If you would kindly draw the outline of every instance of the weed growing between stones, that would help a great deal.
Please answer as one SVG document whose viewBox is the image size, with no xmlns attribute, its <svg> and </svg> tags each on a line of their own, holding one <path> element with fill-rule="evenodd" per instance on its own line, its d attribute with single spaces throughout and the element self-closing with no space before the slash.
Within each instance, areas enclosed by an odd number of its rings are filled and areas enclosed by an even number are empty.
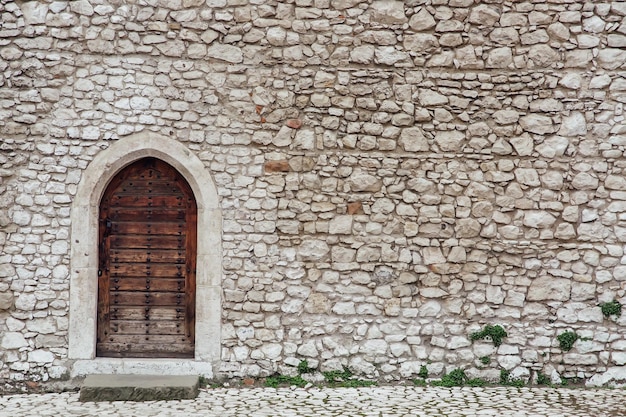
<svg viewBox="0 0 626 417">
<path fill-rule="evenodd" d="M 428 377 L 428 369 L 426 365 L 422 365 L 419 372 L 418 373 L 418 378 L 412 380 L 413 384 L 417 386 L 425 386 L 427 385 L 426 380 Z"/>
<path fill-rule="evenodd" d="M 353 378 L 353 374 L 348 368 L 344 367 L 342 371 L 331 371 L 323 372 L 322 374 L 324 377 L 326 384 L 330 387 L 364 387 L 376 385 L 376 381 L 369 381 L 357 379 Z"/>
<path fill-rule="evenodd" d="M 559 342 L 561 350 L 565 352 L 570 351 L 573 347 L 574 343 L 580 338 L 575 332 L 571 331 L 567 331 L 556 336 Z"/>
<path fill-rule="evenodd" d="M 479 378 L 469 379 L 466 374 L 464 370 L 458 368 L 445 375 L 444 374 L 440 381 L 433 381 L 430 385 L 441 387 L 460 387 L 462 386 L 479 387 L 486 385 L 486 381 Z"/>
<path fill-rule="evenodd" d="M 302 375 L 313 371 L 313 369 L 309 367 L 308 362 L 309 361 L 303 360 L 299 362 L 297 367 L 298 375 L 296 376 L 291 376 L 276 374 L 269 376 L 265 379 L 265 386 L 275 388 L 282 385 L 285 385 L 301 387 L 307 386 L 308 382 L 302 378 Z"/>
<path fill-rule="evenodd" d="M 481 339 L 489 339 L 493 342 L 496 347 L 502 345 L 502 338 L 509 336 L 502 326 L 498 325 L 493 326 L 491 325 L 487 325 L 479 332 L 475 332 L 470 335 L 470 340 L 475 341 Z"/>
<path fill-rule="evenodd" d="M 428 369 L 426 365 L 422 365 L 418 374 L 418 377 L 424 379 L 428 378 Z"/>
<path fill-rule="evenodd" d="M 427 385 L 427 383 L 424 379 L 416 378 L 417 379 L 413 379 L 412 381 L 415 386 L 424 387 L 428 386 Z"/>
<path fill-rule="evenodd" d="M 276 374 L 266 378 L 265 382 L 265 386 L 268 387 L 276 388 L 282 385 L 295 386 L 299 387 L 303 387 L 309 383 L 300 376 L 302 375 L 293 376 L 289 376 Z"/>
<path fill-rule="evenodd" d="M 353 374 L 348 368 L 344 367 L 342 371 L 328 371 L 322 373 L 326 386 L 333 387 L 364 387 L 376 385 L 377 381 L 370 381 L 354 378 Z M 316 371 L 311 368 L 306 360 L 302 360 L 297 366 L 298 376 L 288 376 L 279 374 L 275 374 L 266 378 L 265 383 L 266 387 L 292 386 L 303 387 L 310 383 L 301 376 Z"/>
<path fill-rule="evenodd" d="M 523 387 L 525 384 L 523 380 L 519 379 L 512 379 L 509 371 L 505 369 L 501 369 L 500 374 L 500 384 L 506 386 L 519 387 Z"/>
<path fill-rule="evenodd" d="M 537 385 L 552 385 L 551 380 L 549 376 L 540 371 L 538 371 L 537 374 Z"/>
<path fill-rule="evenodd" d="M 308 361 L 307 360 L 303 360 L 301 361 L 300 361 L 297 367 L 298 373 L 300 375 L 309 373 L 314 372 L 314 369 L 309 367 Z"/>
<path fill-rule="evenodd" d="M 479 360 L 483 365 L 487 365 L 491 363 L 491 358 L 487 356 L 481 356 Z"/>
<path fill-rule="evenodd" d="M 622 306 L 618 301 L 614 300 L 610 302 L 601 303 L 600 307 L 603 314 L 607 319 L 611 316 L 615 316 L 617 317 L 621 316 Z"/>
</svg>

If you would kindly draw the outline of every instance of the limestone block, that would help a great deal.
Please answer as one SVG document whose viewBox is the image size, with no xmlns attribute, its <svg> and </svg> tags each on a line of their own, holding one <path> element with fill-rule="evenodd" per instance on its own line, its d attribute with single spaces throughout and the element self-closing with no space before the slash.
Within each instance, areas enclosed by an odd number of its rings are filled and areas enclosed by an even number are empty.
<svg viewBox="0 0 626 417">
<path fill-rule="evenodd" d="M 587 131 L 587 126 L 585 118 L 583 114 L 579 112 L 575 112 L 568 116 L 563 118 L 558 134 L 564 136 L 575 136 L 586 135 Z"/>
<path fill-rule="evenodd" d="M 30 223 L 32 215 L 29 212 L 21 210 L 15 210 L 12 215 L 12 219 L 15 224 L 19 226 L 26 226 Z"/>
<path fill-rule="evenodd" d="M 430 300 L 423 303 L 419 308 L 419 317 L 435 317 L 441 312 L 442 308 L 441 304 L 435 300 Z"/>
<path fill-rule="evenodd" d="M 409 26 L 412 30 L 417 31 L 426 31 L 436 26 L 436 22 L 432 15 L 425 8 L 421 8 L 417 13 L 413 15 L 409 21 Z"/>
<path fill-rule="evenodd" d="M 509 142 L 513 147 L 519 156 L 527 156 L 532 154 L 534 148 L 534 144 L 533 140 L 529 135 L 525 133 L 525 134 L 511 138 Z"/>
<path fill-rule="evenodd" d="M 420 292 L 419 290 L 420 295 L 426 298 L 439 298 L 447 296 L 448 294 L 447 292 L 439 288 L 435 287 L 423 287 L 425 288 L 420 288 Z"/>
<path fill-rule="evenodd" d="M 91 16 L 94 14 L 94 10 L 92 6 L 89 1 L 85 0 L 78 0 L 70 3 L 70 9 L 74 12 L 80 14 L 80 15 Z"/>
<path fill-rule="evenodd" d="M 577 237 L 576 236 L 576 232 L 572 224 L 566 223 L 562 223 L 557 226 L 554 236 L 558 239 L 561 239 L 566 240 Z"/>
<path fill-rule="evenodd" d="M 408 34 L 404 37 L 403 46 L 406 51 L 423 52 L 433 50 L 439 46 L 438 40 L 434 35 L 426 33 L 421 33 L 419 34 Z"/>
<path fill-rule="evenodd" d="M 307 313 L 316 314 L 328 314 L 331 309 L 331 302 L 327 297 L 322 294 L 318 293 L 311 293 L 307 299 L 306 303 L 304 308 Z"/>
<path fill-rule="evenodd" d="M 49 316 L 42 318 L 37 318 L 27 321 L 26 328 L 31 332 L 42 334 L 50 334 L 55 332 L 58 330 L 57 323 L 54 317 Z"/>
<path fill-rule="evenodd" d="M 332 312 L 336 314 L 343 315 L 351 315 L 356 314 L 356 311 L 354 302 L 337 302 L 332 308 Z"/>
<path fill-rule="evenodd" d="M 412 127 L 403 129 L 398 142 L 404 151 L 409 152 L 423 152 L 429 150 L 428 141 L 419 127 Z"/>
<path fill-rule="evenodd" d="M 420 103 L 424 106 L 440 106 L 448 103 L 448 97 L 436 91 L 427 89 L 422 89 L 419 93 L 419 99 Z"/>
<path fill-rule="evenodd" d="M 467 259 L 467 255 L 466 251 L 464 247 L 456 246 L 451 248 L 448 257 L 447 261 L 453 263 L 465 263 Z"/>
<path fill-rule="evenodd" d="M 605 188 L 615 190 L 626 190 L 626 179 L 624 176 L 612 175 L 608 175 L 605 179 L 604 184 Z"/>
<path fill-rule="evenodd" d="M 0 343 L 0 347 L 7 350 L 12 349 L 17 349 L 28 346 L 28 343 L 22 334 L 18 332 L 6 332 L 2 337 L 2 339 Z"/>
<path fill-rule="evenodd" d="M 590 50 L 586 50 L 580 49 L 566 52 L 565 57 L 565 67 L 570 68 L 583 68 L 589 65 L 593 58 L 593 54 Z M 609 66 L 615 65 L 613 62 Z"/>
<path fill-rule="evenodd" d="M 436 247 L 427 247 L 423 249 L 423 254 L 424 264 L 427 265 L 445 263 L 447 259 L 443 255 L 440 248 Z"/>
<path fill-rule="evenodd" d="M 290 128 L 287 126 L 282 126 L 276 134 L 271 140 L 273 144 L 280 147 L 289 146 L 291 143 L 295 134 L 295 130 Z"/>
<path fill-rule="evenodd" d="M 356 249 L 347 248 L 339 246 L 334 246 L 331 252 L 331 256 L 332 262 L 340 263 L 344 263 L 353 262 L 355 258 L 356 253 Z"/>
<path fill-rule="evenodd" d="M 567 41 L 570 37 L 570 32 L 567 26 L 560 22 L 556 22 L 549 25 L 547 29 L 549 36 L 557 40 L 562 41 Z"/>
<path fill-rule="evenodd" d="M 458 131 L 454 130 L 452 131 L 440 131 L 436 133 L 435 138 L 435 142 L 443 152 L 453 152 L 461 150 L 465 137 L 465 133 Z"/>
<path fill-rule="evenodd" d="M 544 142 L 536 147 L 536 149 L 539 153 L 541 155 L 545 157 L 550 158 L 557 156 L 563 156 L 568 147 L 570 142 L 567 138 L 560 136 L 552 136 L 547 138 Z"/>
<path fill-rule="evenodd" d="M 350 215 L 340 215 L 335 217 L 330 221 L 329 226 L 329 234 L 352 234 L 352 229 L 353 217 Z"/>
<path fill-rule="evenodd" d="M 539 175 L 535 169 L 531 168 L 519 168 L 515 170 L 515 177 L 518 182 L 524 185 L 527 185 L 532 187 L 536 187 L 540 185 Z"/>
<path fill-rule="evenodd" d="M 404 10 L 404 2 L 395 0 L 380 0 L 371 4 L 369 10 L 370 20 L 381 24 L 392 25 L 407 23 L 408 19 Z"/>
<path fill-rule="evenodd" d="M 267 28 L 266 38 L 269 44 L 275 46 L 281 46 L 285 45 L 285 41 L 287 36 L 286 30 L 279 26 Z"/>
<path fill-rule="evenodd" d="M 587 365 L 596 365 L 598 362 L 598 356 L 595 354 L 583 354 L 568 352 L 563 355 L 563 361 L 565 364 L 578 365 L 576 366 Z"/>
<path fill-rule="evenodd" d="M 501 28 L 496 28 L 492 30 L 489 36 L 492 41 L 497 44 L 509 46 L 513 46 L 519 43 L 520 39 L 518 32 L 515 28 L 511 27 L 503 27 Z"/>
<path fill-rule="evenodd" d="M 329 254 L 330 250 L 328 244 L 324 241 L 316 239 L 312 239 L 308 240 L 305 240 L 300 244 L 298 252 L 303 261 L 318 261 L 323 259 Z"/>
<path fill-rule="evenodd" d="M 30 311 L 34 310 L 35 306 L 37 302 L 36 296 L 32 293 L 21 293 L 15 301 L 15 307 L 19 310 Z"/>
<path fill-rule="evenodd" d="M 0 55 L 4 60 L 11 61 L 19 59 L 23 54 L 23 51 L 17 48 L 10 46 L 0 49 Z M 36 4 L 34 3 L 26 3 L 29 4 Z"/>
<path fill-rule="evenodd" d="M 11 310 L 13 307 L 14 301 L 14 297 L 12 292 L 0 292 L 0 310 Z"/>
<path fill-rule="evenodd" d="M 555 133 L 555 128 L 551 118 L 550 117 L 538 114 L 530 114 L 525 116 L 521 117 L 519 121 L 522 128 L 527 131 L 533 133 L 540 134 Z"/>
<path fill-rule="evenodd" d="M 547 228 L 552 226 L 556 222 L 556 218 L 551 214 L 547 212 L 543 211 L 535 210 L 529 210 L 524 213 L 523 224 L 528 227 L 537 228 Z"/>
<path fill-rule="evenodd" d="M 570 298 L 571 288 L 571 282 L 569 279 L 559 278 L 548 276 L 542 276 L 532 280 L 531 284 L 528 291 L 527 300 L 530 301 L 543 301 L 548 300 L 561 301 L 565 301 Z"/>
<path fill-rule="evenodd" d="M 457 238 L 469 238 L 478 236 L 480 233 L 481 227 L 480 223 L 476 220 L 471 218 L 465 219 L 459 219 L 456 224 L 455 230 Z"/>
<path fill-rule="evenodd" d="M 529 50 L 528 55 L 531 60 L 536 67 L 548 67 L 552 65 L 559 60 L 559 56 L 558 52 L 547 44 L 541 44 L 537 45 L 533 45 Z"/>
<path fill-rule="evenodd" d="M 498 48 L 495 48 L 488 53 L 487 59 L 485 63 L 485 68 L 506 68 L 510 66 L 513 62 L 513 58 L 512 49 L 509 47 L 502 47 Z"/>
<path fill-rule="evenodd" d="M 356 356 L 351 358 L 348 366 L 354 373 L 368 377 L 374 378 L 378 376 L 378 371 L 375 366 L 375 365 L 367 361 L 360 357 Z"/>
<path fill-rule="evenodd" d="M 548 189 L 554 190 L 558 190 L 562 189 L 564 181 L 564 173 L 559 171 L 550 170 L 542 174 L 540 178 L 542 186 Z"/>
<path fill-rule="evenodd" d="M 389 346 L 387 342 L 383 339 L 371 339 L 365 341 L 360 347 L 359 351 L 367 355 L 382 355 L 386 354 Z"/>
<path fill-rule="evenodd" d="M 610 34 L 607 37 L 608 45 L 609 47 L 614 48 L 625 48 L 626 46 L 626 35 Z"/>
<path fill-rule="evenodd" d="M 368 245 L 365 245 L 360 247 L 357 251 L 356 258 L 357 262 L 376 262 L 380 260 L 381 256 L 381 249 L 382 248 Z"/>
<path fill-rule="evenodd" d="M 491 285 L 486 287 L 486 300 L 491 303 L 498 304 L 502 304 L 505 298 L 505 294 L 501 287 Z"/>
<path fill-rule="evenodd" d="M 213 58 L 234 64 L 243 62 L 243 53 L 241 49 L 235 46 L 230 45 L 216 44 L 212 44 L 207 50 L 207 57 Z"/>
<path fill-rule="evenodd" d="M 521 43 L 524 45 L 530 45 L 542 43 L 547 43 L 551 40 L 547 33 L 544 29 L 540 29 L 530 32 L 526 33 L 521 36 Z"/>
<path fill-rule="evenodd" d="M 24 23 L 27 25 L 31 25 L 44 24 L 46 21 L 46 16 L 49 9 L 48 4 L 44 3 L 34 2 L 28 2 L 21 5 L 20 7 L 24 17 Z"/>
<path fill-rule="evenodd" d="M 455 64 L 458 68 L 463 69 L 482 69 L 485 65 L 482 59 L 478 55 L 477 57 L 476 51 L 473 46 L 467 44 L 467 46 L 456 49 L 455 54 Z"/>
<path fill-rule="evenodd" d="M 574 176 L 572 181 L 572 185 L 575 189 L 580 190 L 593 190 L 597 189 L 599 182 L 598 178 L 593 175 L 586 172 L 580 172 Z"/>
<path fill-rule="evenodd" d="M 315 341 L 310 340 L 305 342 L 297 348 L 297 353 L 300 355 L 308 357 L 317 357 L 318 355 L 318 351 L 316 346 Z"/>
<path fill-rule="evenodd" d="M 293 142 L 294 146 L 298 149 L 309 150 L 315 149 L 315 132 L 311 129 L 303 129 L 297 131 Z"/>
<path fill-rule="evenodd" d="M 521 358 L 517 355 L 501 355 L 503 356 L 498 356 L 498 362 L 501 367 L 508 370 L 511 370 L 517 366 L 521 363 Z"/>
<path fill-rule="evenodd" d="M 376 192 L 380 190 L 382 186 L 382 182 L 377 177 L 373 176 L 362 170 L 356 168 L 350 176 L 346 181 L 352 191 L 365 191 Z"/>
<path fill-rule="evenodd" d="M 375 62 L 379 64 L 390 65 L 394 65 L 400 62 L 404 61 L 408 59 L 408 55 L 403 51 L 398 50 L 394 47 L 388 46 L 390 47 L 381 47 L 375 48 L 374 54 Z"/>
<path fill-rule="evenodd" d="M 54 354 L 46 350 L 38 349 L 28 353 L 28 361 L 38 363 L 52 363 L 55 358 Z"/>
<path fill-rule="evenodd" d="M 497 6 L 493 5 L 481 4 L 471 10 L 469 17 L 469 22 L 474 24 L 483 26 L 488 27 L 493 27 L 494 24 L 500 20 L 500 11 Z"/>
</svg>

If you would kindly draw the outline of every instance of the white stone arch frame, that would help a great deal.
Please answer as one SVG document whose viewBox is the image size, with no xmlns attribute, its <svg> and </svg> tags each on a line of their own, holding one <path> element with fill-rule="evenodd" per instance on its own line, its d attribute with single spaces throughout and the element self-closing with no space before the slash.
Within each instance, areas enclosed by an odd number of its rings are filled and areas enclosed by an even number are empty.
<svg viewBox="0 0 626 417">
<path fill-rule="evenodd" d="M 198 230 L 196 288 L 195 354 L 193 360 L 171 359 L 173 373 L 199 373 L 207 375 L 218 366 L 221 349 L 220 343 L 222 256 L 222 219 L 217 190 L 211 176 L 197 156 L 181 143 L 161 135 L 147 132 L 129 136 L 112 143 L 110 147 L 98 153 L 83 173 L 72 205 L 71 218 L 71 250 L 69 340 L 68 358 L 74 362 L 72 372 L 74 376 L 92 372 L 131 373 L 144 373 L 163 372 L 168 359 L 153 360 L 96 358 L 98 239 L 98 213 L 101 199 L 110 180 L 128 164 L 145 157 L 155 157 L 171 165 L 182 174 L 189 184 L 197 201 L 197 226 Z M 159 363 L 158 370 L 153 369 L 151 363 Z"/>
</svg>

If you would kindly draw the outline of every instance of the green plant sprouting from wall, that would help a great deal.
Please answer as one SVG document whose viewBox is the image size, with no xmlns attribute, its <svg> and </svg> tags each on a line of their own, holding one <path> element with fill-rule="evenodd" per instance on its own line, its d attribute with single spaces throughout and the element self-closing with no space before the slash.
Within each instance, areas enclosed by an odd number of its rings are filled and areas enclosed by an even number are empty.
<svg viewBox="0 0 626 417">
<path fill-rule="evenodd" d="M 309 367 L 308 361 L 303 360 L 299 362 L 297 368 L 298 372 L 298 376 L 291 376 L 276 374 L 269 376 L 265 379 L 265 386 L 275 388 L 282 385 L 287 385 L 300 387 L 304 387 L 308 382 L 302 378 L 302 375 L 313 371 L 313 369 Z"/>
<path fill-rule="evenodd" d="M 524 381 L 520 379 L 517 379 L 511 378 L 510 371 L 509 371 L 505 369 L 501 369 L 500 372 L 500 384 L 504 386 L 506 386 L 521 387 L 525 385 Z"/>
<path fill-rule="evenodd" d="M 600 306 L 603 314 L 607 319 L 611 316 L 617 316 L 617 317 L 621 316 L 622 306 L 618 301 L 614 300 L 613 301 L 602 303 Z"/>
<path fill-rule="evenodd" d="M 471 340 L 474 341 L 481 339 L 489 339 L 493 342 L 496 347 L 502 345 L 502 338 L 509 336 L 502 326 L 498 325 L 493 326 L 491 325 L 486 325 L 481 331 L 472 333 L 470 336 Z"/>
<path fill-rule="evenodd" d="M 566 332 L 559 334 L 557 337 L 561 350 L 565 352 L 570 351 L 573 347 L 574 343 L 580 338 L 575 332 L 571 331 L 566 331 Z"/>
<path fill-rule="evenodd" d="M 443 376 L 440 381 L 434 381 L 431 383 L 433 386 L 448 387 L 456 387 L 465 386 L 478 387 L 486 385 L 485 381 L 479 378 L 475 378 L 471 379 L 466 375 L 464 370 L 460 369 L 455 369 L 452 371 L 444 375 Z"/>
<path fill-rule="evenodd" d="M 301 360 L 297 366 L 298 375 L 294 376 L 290 376 L 278 374 L 271 375 L 265 379 L 265 386 L 270 387 L 275 387 L 287 385 L 301 387 L 305 386 L 310 383 L 301 376 L 315 371 L 315 369 L 310 367 L 307 360 Z M 354 378 L 352 373 L 348 368 L 344 367 L 341 371 L 337 370 L 333 371 L 322 372 L 326 384 L 331 387 L 364 387 L 376 385 L 376 381 L 370 381 Z"/>
<path fill-rule="evenodd" d="M 324 372 L 322 374 L 324 377 L 326 384 L 331 387 L 365 387 L 369 386 L 376 385 L 376 381 L 369 381 L 357 379 L 353 378 L 353 374 L 348 368 L 344 367 L 342 371 L 337 370 Z"/>
</svg>

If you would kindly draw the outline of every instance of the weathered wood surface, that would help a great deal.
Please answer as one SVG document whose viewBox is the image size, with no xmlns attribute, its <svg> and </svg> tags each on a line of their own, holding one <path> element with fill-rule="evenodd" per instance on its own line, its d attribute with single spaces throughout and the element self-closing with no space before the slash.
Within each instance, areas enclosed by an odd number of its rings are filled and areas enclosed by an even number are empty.
<svg viewBox="0 0 626 417">
<path fill-rule="evenodd" d="M 194 345 L 195 304 L 196 205 L 190 188 L 180 174 L 167 164 L 152 158 L 146 158 L 132 164 L 120 172 L 110 183 L 100 204 L 99 253 L 100 257 L 97 355 L 102 356 L 171 357 L 192 356 Z"/>
</svg>

